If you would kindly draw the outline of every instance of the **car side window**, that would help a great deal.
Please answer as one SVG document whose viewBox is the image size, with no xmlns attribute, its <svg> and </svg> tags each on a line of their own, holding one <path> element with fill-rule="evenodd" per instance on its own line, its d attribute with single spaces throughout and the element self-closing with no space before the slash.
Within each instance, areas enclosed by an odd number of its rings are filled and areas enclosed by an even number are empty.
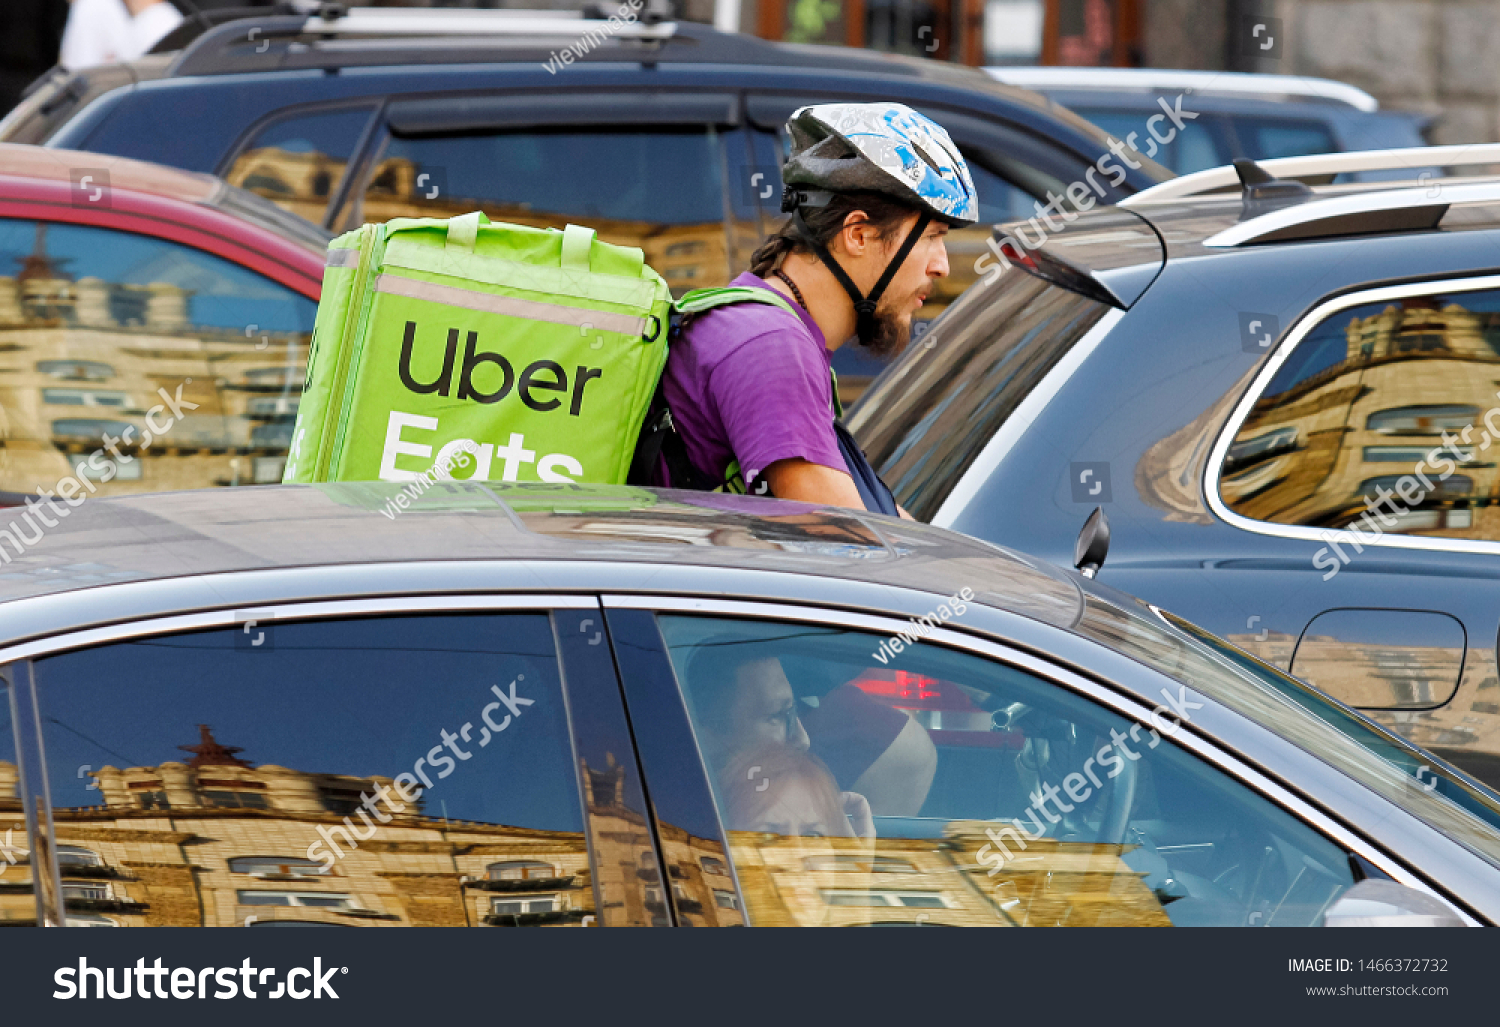
<svg viewBox="0 0 1500 1027">
<path fill-rule="evenodd" d="M 647 263 L 662 274 L 677 296 L 688 289 L 726 284 L 731 278 L 725 236 L 724 158 L 719 131 L 711 125 L 655 126 L 603 130 L 577 129 L 512 131 L 456 136 L 390 137 L 370 173 L 354 223 L 384 221 L 397 217 L 450 217 L 479 208 L 496 221 L 558 229 L 571 222 L 594 228 L 609 243 L 641 247 Z"/>
<path fill-rule="evenodd" d="M 1253 160 L 1257 160 L 1335 152 L 1339 149 L 1326 125 L 1319 121 L 1277 118 L 1236 117 L 1232 123 L 1239 138 L 1243 155 Z"/>
<path fill-rule="evenodd" d="M 94 226 L 0 218 L 0 268 L 16 269 L 0 277 L 0 370 L 0 404 L 5 416 L 0 462 L 0 489 L 29 493 L 40 487 L 77 505 L 87 496 L 279 481 L 303 380 L 306 347 L 316 315 L 316 302 L 260 274 L 209 253 L 163 239 Z M 15 543 L 1 530 L 0 543 Z"/>
<path fill-rule="evenodd" d="M 1141 152 L 1156 151 L 1149 154 L 1153 160 L 1181 175 L 1231 163 L 1236 153 L 1226 131 L 1225 122 L 1216 116 L 1200 114 L 1174 131 L 1167 144 L 1160 144 L 1148 134 L 1148 122 L 1163 112 L 1155 106 L 1137 109 L 1074 107 L 1074 111 L 1118 140 L 1127 141 L 1133 132 Z"/>
<path fill-rule="evenodd" d="M 396 616 L 340 621 L 247 620 L 234 627 L 135 639 L 39 659 L 34 665 L 67 917 L 96 917 L 102 926 L 281 926 L 296 924 L 363 926 L 522 926 L 583 923 L 595 910 L 578 783 L 549 619 L 541 613 Z"/>
<path fill-rule="evenodd" d="M 1401 299 L 1356 305 L 1329 316 L 1302 338 L 1261 392 L 1229 446 L 1221 470 L 1220 495 L 1230 510 L 1248 518 L 1279 524 L 1355 530 L 1367 536 L 1391 533 L 1460 539 L 1500 540 L 1500 514 L 1488 499 L 1497 482 L 1495 459 L 1485 452 L 1500 435 L 1500 422 L 1490 429 L 1496 407 L 1494 369 L 1500 357 L 1500 290 L 1443 291 L 1436 289 Z"/>
<path fill-rule="evenodd" d="M 228 182 L 255 193 L 316 224 L 324 224 L 328 206 L 338 187 L 373 114 L 374 107 L 360 106 L 300 113 L 279 119 L 260 129 L 238 153 L 222 175 Z"/>
<path fill-rule="evenodd" d="M 1169 710 L 1138 724 L 1019 667 L 915 641 L 815 625 L 671 615 L 658 618 L 713 787 L 747 915 L 752 924 L 828 926 L 883 924 L 1071 926 L 1134 925 L 1310 926 L 1354 880 L 1348 853 L 1267 799 L 1176 745 L 1171 738 L 1181 720 Z M 936 622 L 962 612 L 956 596 L 931 615 Z"/>
</svg>

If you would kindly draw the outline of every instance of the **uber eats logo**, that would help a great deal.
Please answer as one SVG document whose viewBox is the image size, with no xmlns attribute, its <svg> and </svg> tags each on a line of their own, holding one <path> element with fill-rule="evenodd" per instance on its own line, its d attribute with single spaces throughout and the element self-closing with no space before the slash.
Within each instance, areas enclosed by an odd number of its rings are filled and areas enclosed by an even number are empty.
<svg viewBox="0 0 1500 1027">
<path fill-rule="evenodd" d="M 536 393 L 568 393 L 569 381 L 565 369 L 555 361 L 543 359 L 527 365 L 520 373 L 518 386 L 513 366 L 502 354 L 488 351 L 477 351 L 478 333 L 470 330 L 466 337 L 463 359 L 458 378 L 457 400 L 474 399 L 482 403 L 495 403 L 506 397 L 515 385 L 522 403 L 539 413 L 556 409 L 563 403 L 561 398 L 538 398 Z M 414 321 L 406 321 L 398 370 L 403 385 L 412 392 L 449 397 L 460 331 L 454 327 L 448 330 L 443 362 L 439 375 L 430 383 L 418 383 L 411 373 L 411 359 L 417 327 Z M 569 412 L 570 416 L 579 416 L 582 408 L 585 387 L 590 380 L 602 377 L 602 369 L 576 366 Z M 501 384 L 494 391 L 486 393 L 475 386 L 472 378 L 475 368 L 486 363 L 493 364 L 503 376 Z"/>
<path fill-rule="evenodd" d="M 576 418 L 582 414 L 589 382 L 603 378 L 603 369 L 576 364 L 571 371 L 555 360 L 542 358 L 518 368 L 501 353 L 480 349 L 477 331 L 463 333 L 463 353 L 459 358 L 460 329 L 448 328 L 440 371 L 429 381 L 419 381 L 412 368 L 412 357 L 417 341 L 418 324 L 406 320 L 397 370 L 402 385 L 411 393 L 495 404 L 513 396 L 532 411 Z M 430 432 L 434 441 L 441 439 L 439 418 L 390 410 L 378 477 L 388 482 L 418 479 L 418 472 L 399 469 L 394 464 L 399 455 L 431 459 L 433 467 L 448 467 L 461 452 L 472 452 L 477 462 L 472 480 L 490 480 L 492 463 L 497 456 L 502 461 L 500 481 L 519 481 L 521 468 L 534 465 L 537 477 L 543 482 L 571 482 L 585 472 L 579 459 L 567 453 L 540 454 L 526 447 L 524 433 L 507 432 L 505 442 L 462 439 L 443 440 L 434 456 L 434 443 L 415 441 L 419 432 Z M 480 376 L 489 389 L 475 382 L 476 370 L 489 365 Z"/>
</svg>

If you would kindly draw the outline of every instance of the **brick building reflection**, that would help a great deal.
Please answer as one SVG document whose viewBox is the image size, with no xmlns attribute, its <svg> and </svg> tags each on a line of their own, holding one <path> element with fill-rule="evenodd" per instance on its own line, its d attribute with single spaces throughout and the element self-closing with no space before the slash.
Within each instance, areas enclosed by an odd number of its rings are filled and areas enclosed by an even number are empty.
<svg viewBox="0 0 1500 1027">
<path fill-rule="evenodd" d="M 1171 926 L 1170 920 L 1142 877 L 1119 857 L 1134 846 L 1068 842 L 1043 837 L 1018 850 L 1012 841 L 1013 857 L 992 877 L 976 858 L 994 821 L 951 821 L 940 838 L 878 838 L 872 850 L 855 839 L 803 838 L 732 831 L 730 846 L 752 921 L 759 926 L 852 926 L 894 924 L 932 926 Z"/>
<path fill-rule="evenodd" d="M 369 830 L 359 812 L 364 797 L 391 786 L 392 777 L 309 772 L 270 764 L 252 765 L 204 729 L 190 759 L 149 766 L 87 770 L 99 792 L 99 804 L 58 808 L 53 813 L 68 921 L 75 926 L 261 926 L 291 923 L 358 926 L 526 926 L 585 925 L 595 920 L 594 876 L 584 833 L 447 819 L 426 810 L 422 799 Z M 606 921 L 620 910 L 644 922 L 666 915 L 659 871 L 654 866 L 644 825 L 620 804 L 621 771 L 612 760 L 601 771 L 583 767 L 589 786 L 588 822 L 595 842 Z M 666 841 L 670 881 L 680 911 L 699 926 L 741 922 L 721 848 L 668 827 Z M 0 926 L 35 924 L 29 853 L 0 876 Z M 0 839 L 8 828 L 23 848 L 25 832 L 14 764 L 0 761 Z M 331 868 L 306 856 L 310 845 L 331 837 L 343 854 Z M 345 844 L 349 826 L 369 837 Z"/>
<path fill-rule="evenodd" d="M 1498 405 L 1495 379 L 1500 367 L 1500 314 L 1469 310 L 1458 300 L 1417 296 L 1364 317 L 1348 318 L 1343 359 L 1275 394 L 1259 399 L 1230 449 L 1223 472 L 1222 495 L 1231 508 L 1245 516 L 1276 523 L 1344 527 L 1366 514 L 1366 500 L 1393 489 L 1401 476 L 1413 474 L 1447 431 L 1454 438 L 1472 424 L 1471 442 L 1458 442 L 1447 455 L 1458 467 L 1444 482 L 1426 465 L 1432 485 L 1415 504 L 1383 505 L 1387 531 L 1452 538 L 1500 538 L 1499 480 L 1493 455 L 1484 453 L 1483 416 Z"/>
<path fill-rule="evenodd" d="M 105 433 L 118 438 L 127 424 L 135 426 L 134 442 L 117 446 L 128 462 L 105 455 L 118 471 L 108 483 L 96 467 L 88 472 L 103 495 L 279 480 L 303 379 L 307 333 L 219 327 L 192 323 L 193 290 L 163 280 L 134 284 L 71 274 L 67 260 L 48 253 L 46 223 L 37 223 L 33 252 L 17 259 L 18 273 L 0 276 L 0 489 L 29 492 L 39 485 L 49 489 L 102 445 Z M 139 445 L 145 412 L 160 403 L 159 386 L 174 394 L 180 384 L 184 400 L 199 405 L 174 424 L 167 436 L 143 451 Z M 163 249 L 163 266 L 190 280 L 196 269 L 173 249 Z"/>
</svg>

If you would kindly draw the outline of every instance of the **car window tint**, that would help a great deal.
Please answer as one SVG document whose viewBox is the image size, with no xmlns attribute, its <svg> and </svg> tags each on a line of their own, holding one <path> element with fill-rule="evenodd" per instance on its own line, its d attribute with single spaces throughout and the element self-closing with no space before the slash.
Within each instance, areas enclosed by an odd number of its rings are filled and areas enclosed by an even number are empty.
<svg viewBox="0 0 1500 1027">
<path fill-rule="evenodd" d="M 1335 152 L 1339 149 L 1327 127 L 1319 122 L 1302 120 L 1239 117 L 1234 119 L 1234 127 L 1239 138 L 1244 156 L 1254 160 Z"/>
<path fill-rule="evenodd" d="M 1500 290 L 1425 294 L 1395 301 L 1359 305 L 1330 316 L 1305 336 L 1265 387 L 1227 451 L 1219 487 L 1224 502 L 1236 513 L 1264 522 L 1361 531 L 1367 537 L 1389 533 L 1460 539 L 1500 540 L 1500 509 L 1491 498 L 1500 482 L 1493 459 L 1485 453 L 1493 434 L 1483 418 L 1496 407 L 1494 366 L 1500 358 Z"/>
<path fill-rule="evenodd" d="M 479 208 L 497 221 L 544 227 L 578 223 L 594 228 L 605 242 L 643 248 L 647 264 L 660 272 L 678 294 L 687 289 L 726 284 L 730 277 L 725 235 L 724 171 L 720 137 L 713 127 L 505 132 L 455 137 L 391 138 L 366 183 L 358 222 L 381 222 L 396 217 L 450 217 Z"/>
<path fill-rule="evenodd" d="M 280 119 L 262 129 L 243 147 L 223 175 L 225 179 L 317 224 L 323 224 L 327 205 L 337 189 L 374 109 L 358 107 L 296 115 Z"/>
<path fill-rule="evenodd" d="M 850 423 L 873 465 L 904 507 L 920 520 L 929 520 L 993 434 L 1052 367 L 1110 309 L 1107 305 L 1014 269 L 993 282 L 976 286 L 950 308 L 943 323 L 947 334 L 942 347 L 911 346 L 886 375 L 879 379 L 850 417 Z M 920 404 L 907 401 L 919 382 L 930 397 Z"/>
<path fill-rule="evenodd" d="M 184 925 L 229 926 L 280 920 L 370 926 L 517 926 L 578 923 L 595 911 L 578 788 L 549 619 L 544 614 L 391 616 L 349 621 L 246 621 L 237 627 L 138 639 L 41 659 L 35 667 L 57 841 L 89 852 L 62 867 L 68 914 L 100 915 L 118 926 Z"/>
<path fill-rule="evenodd" d="M 1077 107 L 1074 111 L 1108 133 L 1112 138 L 1124 141 L 1135 132 L 1138 150 L 1149 154 L 1153 144 L 1157 147 L 1152 159 L 1180 175 L 1229 164 L 1235 155 L 1219 120 L 1199 114 L 1197 119 L 1185 121 L 1180 130 L 1172 126 L 1174 136 L 1164 145 L 1156 144 L 1149 134 L 1148 121 L 1163 112 L 1155 107 L 1136 110 Z M 1161 133 L 1164 137 L 1168 129 L 1162 128 Z"/>
<path fill-rule="evenodd" d="M 94 227 L 0 220 L 0 258 L 22 266 L 20 275 L 0 278 L 0 310 L 14 342 L 3 364 L 8 373 L 0 391 L 9 422 L 9 441 L 0 460 L 0 487 L 21 492 L 41 487 L 65 496 L 278 481 L 302 380 L 303 355 L 317 310 L 313 302 L 283 286 L 228 261 L 172 242 Z M 269 394 L 280 406 L 271 412 L 255 394 Z"/>
<path fill-rule="evenodd" d="M 1212 925 L 1231 926 L 1311 925 L 1354 880 L 1346 852 L 1275 805 L 1174 744 L 1175 722 L 1135 723 L 1017 667 L 930 645 L 821 626 L 666 615 L 659 619 L 709 774 L 751 924 L 822 926 L 901 924 L 992 926 Z M 931 614 L 935 623 L 962 612 L 956 598 Z"/>
<path fill-rule="evenodd" d="M 29 493 L 39 487 L 78 504 L 82 496 L 279 481 L 303 379 L 304 355 L 316 313 L 315 302 L 264 276 L 211 254 L 166 240 L 90 226 L 0 218 L 0 370 L 0 405 L 5 412 L 5 446 L 0 451 L 0 489 Z M 0 521 L 0 543 L 11 542 L 7 530 L 31 536 L 36 524 Z"/>
</svg>

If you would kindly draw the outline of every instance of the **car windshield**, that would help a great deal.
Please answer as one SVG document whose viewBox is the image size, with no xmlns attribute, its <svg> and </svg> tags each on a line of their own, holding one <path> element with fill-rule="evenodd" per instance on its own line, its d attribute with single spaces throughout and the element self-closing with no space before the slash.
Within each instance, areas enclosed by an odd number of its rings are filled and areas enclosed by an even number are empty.
<svg viewBox="0 0 1500 1027">
<path fill-rule="evenodd" d="M 1188 685 L 1257 722 L 1333 766 L 1496 865 L 1500 865 L 1500 796 L 1311 686 L 1289 676 L 1175 615 L 1150 607 L 1160 621 L 1091 593 L 1077 630 Z"/>
</svg>

